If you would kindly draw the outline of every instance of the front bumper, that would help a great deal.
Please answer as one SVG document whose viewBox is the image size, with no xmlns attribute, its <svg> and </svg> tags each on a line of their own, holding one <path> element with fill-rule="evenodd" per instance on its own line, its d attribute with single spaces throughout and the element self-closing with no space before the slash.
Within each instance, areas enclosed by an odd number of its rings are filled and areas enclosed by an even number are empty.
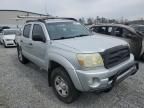
<svg viewBox="0 0 144 108">
<path fill-rule="evenodd" d="M 10 40 L 12 41 L 5 41 L 5 45 L 8 46 L 16 46 L 16 42 L 15 44 L 14 40 Z"/>
<path fill-rule="evenodd" d="M 138 63 L 134 62 L 134 60 L 132 59 L 134 59 L 132 55 L 131 55 L 130 59 L 110 69 L 106 69 L 102 68 L 103 69 L 92 70 L 86 71 L 78 70 L 76 71 L 80 82 L 82 87 L 83 87 L 83 89 L 79 91 L 98 91 L 108 88 L 112 87 L 116 84 L 119 83 L 125 79 L 129 76 L 130 76 L 136 73 L 137 72 L 139 67 L 138 68 Z"/>
</svg>

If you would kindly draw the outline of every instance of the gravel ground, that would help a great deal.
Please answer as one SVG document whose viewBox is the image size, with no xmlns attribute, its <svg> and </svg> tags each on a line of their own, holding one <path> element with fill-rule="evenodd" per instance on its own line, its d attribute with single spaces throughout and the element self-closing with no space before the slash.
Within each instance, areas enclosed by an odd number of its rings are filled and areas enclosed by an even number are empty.
<svg viewBox="0 0 144 108">
<path fill-rule="evenodd" d="M 0 108 L 68 108 L 66 107 L 74 108 L 78 107 L 87 108 L 144 108 L 144 67 L 144 63 L 140 62 L 140 69 L 138 73 L 134 76 L 130 77 L 115 87 L 114 88 L 111 92 L 107 93 L 83 93 L 77 101 L 73 103 L 68 105 L 61 102 L 57 99 L 53 93 L 52 89 L 48 86 L 47 76 L 47 72 L 41 70 L 35 65 L 31 63 L 24 65 L 20 63 L 19 62 L 17 58 L 16 48 L 8 48 L 6 49 L 1 46 L 0 47 Z"/>
</svg>

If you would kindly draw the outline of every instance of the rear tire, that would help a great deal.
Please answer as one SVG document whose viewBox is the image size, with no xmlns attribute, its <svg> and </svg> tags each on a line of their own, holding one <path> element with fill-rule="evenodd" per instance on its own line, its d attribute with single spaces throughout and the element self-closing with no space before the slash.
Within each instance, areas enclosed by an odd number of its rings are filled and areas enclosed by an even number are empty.
<svg viewBox="0 0 144 108">
<path fill-rule="evenodd" d="M 56 96 L 57 96 L 59 100 L 63 101 L 63 102 L 68 104 L 71 103 L 76 100 L 79 96 L 80 92 L 77 90 L 76 89 L 73 84 L 69 76 L 66 72 L 65 69 L 61 68 L 63 67 L 59 67 L 55 69 L 52 71 L 51 77 L 51 81 L 52 87 Z"/>
<path fill-rule="evenodd" d="M 30 61 L 28 59 L 23 56 L 21 47 L 19 46 L 17 47 L 18 57 L 19 61 L 23 64 L 26 64 Z"/>
</svg>

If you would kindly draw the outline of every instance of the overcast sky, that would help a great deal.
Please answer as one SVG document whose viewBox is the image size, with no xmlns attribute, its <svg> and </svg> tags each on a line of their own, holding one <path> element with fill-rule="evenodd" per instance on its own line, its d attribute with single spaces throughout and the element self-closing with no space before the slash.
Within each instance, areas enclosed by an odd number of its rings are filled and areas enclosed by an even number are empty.
<svg viewBox="0 0 144 108">
<path fill-rule="evenodd" d="M 114 18 L 118 19 L 124 17 L 124 18 L 133 19 L 139 19 L 142 17 L 144 17 L 144 0 L 0 0 L 0 9 L 12 9 L 23 10 L 41 13 L 48 13 L 55 16 L 60 16 L 77 17 L 75 18 L 84 17 L 90 17 L 103 16 L 109 18 Z"/>
</svg>

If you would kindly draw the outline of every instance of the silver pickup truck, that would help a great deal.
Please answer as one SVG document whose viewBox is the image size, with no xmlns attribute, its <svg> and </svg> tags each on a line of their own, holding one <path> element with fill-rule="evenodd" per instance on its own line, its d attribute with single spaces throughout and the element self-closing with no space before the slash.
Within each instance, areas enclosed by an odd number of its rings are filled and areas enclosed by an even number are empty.
<svg viewBox="0 0 144 108">
<path fill-rule="evenodd" d="M 28 63 L 30 61 L 34 63 L 44 70 L 48 71 L 48 80 L 49 86 L 52 86 L 54 92 L 58 98 L 62 101 L 66 103 L 70 103 L 77 99 L 80 93 L 80 92 L 107 91 L 111 90 L 114 85 L 124 80 L 129 76 L 133 75 L 137 72 L 138 68 L 138 64 L 134 60 L 134 56 L 130 53 L 129 49 L 129 45 L 125 41 L 118 39 L 99 34 L 94 34 L 90 32 L 87 28 L 82 25 L 76 20 L 72 18 L 61 18 L 55 17 L 57 18 L 43 18 L 35 20 L 27 21 L 23 28 L 23 32 L 18 41 L 17 45 L 18 57 L 20 62 L 24 64 Z"/>
</svg>

